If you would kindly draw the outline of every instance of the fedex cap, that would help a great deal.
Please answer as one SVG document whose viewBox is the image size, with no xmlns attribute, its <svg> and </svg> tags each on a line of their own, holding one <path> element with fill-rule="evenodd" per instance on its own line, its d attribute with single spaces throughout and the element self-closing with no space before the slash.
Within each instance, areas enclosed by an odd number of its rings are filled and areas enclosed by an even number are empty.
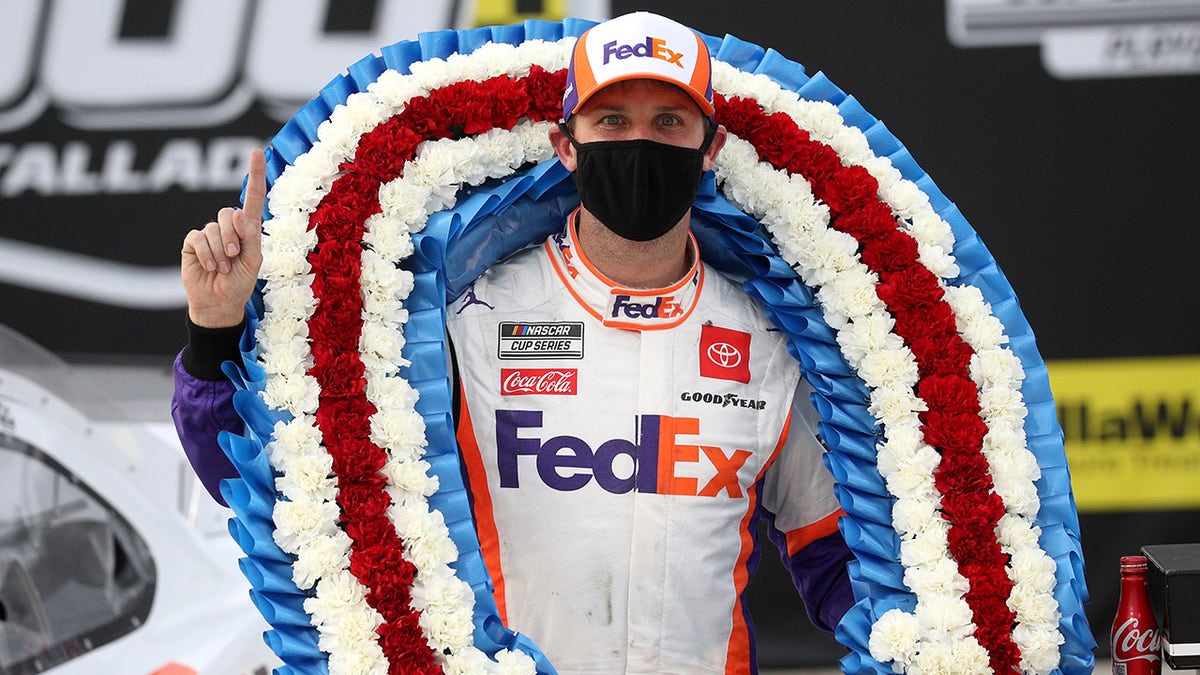
<svg viewBox="0 0 1200 675">
<path fill-rule="evenodd" d="M 618 17 L 593 26 L 581 35 L 572 51 L 563 103 L 564 120 L 569 120 L 596 92 L 613 83 L 633 79 L 653 79 L 676 85 L 692 97 L 705 115 L 710 116 L 714 113 L 710 55 L 701 37 L 689 28 L 668 18 L 648 12 L 636 12 Z"/>
</svg>

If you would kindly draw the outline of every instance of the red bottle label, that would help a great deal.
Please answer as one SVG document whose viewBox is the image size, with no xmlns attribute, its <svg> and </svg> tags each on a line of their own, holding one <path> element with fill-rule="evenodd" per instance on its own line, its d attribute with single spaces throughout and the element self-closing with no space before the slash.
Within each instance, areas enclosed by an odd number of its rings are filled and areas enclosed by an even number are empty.
<svg viewBox="0 0 1200 675">
<path fill-rule="evenodd" d="M 1111 651 L 1114 675 L 1156 675 L 1161 672 L 1160 653 L 1160 638 L 1158 630 L 1152 626 L 1143 629 L 1137 617 L 1130 616 L 1114 627 L 1111 638 Z"/>
</svg>

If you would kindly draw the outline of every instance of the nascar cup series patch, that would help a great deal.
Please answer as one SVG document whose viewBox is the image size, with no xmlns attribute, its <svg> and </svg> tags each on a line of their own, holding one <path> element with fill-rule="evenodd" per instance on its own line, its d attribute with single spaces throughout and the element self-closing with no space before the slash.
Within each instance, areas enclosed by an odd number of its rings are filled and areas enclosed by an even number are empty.
<svg viewBox="0 0 1200 675">
<path fill-rule="evenodd" d="M 501 322 L 498 327 L 499 335 L 498 358 L 517 360 L 540 359 L 583 359 L 584 327 L 582 322 L 529 323 L 509 322 Z"/>
</svg>

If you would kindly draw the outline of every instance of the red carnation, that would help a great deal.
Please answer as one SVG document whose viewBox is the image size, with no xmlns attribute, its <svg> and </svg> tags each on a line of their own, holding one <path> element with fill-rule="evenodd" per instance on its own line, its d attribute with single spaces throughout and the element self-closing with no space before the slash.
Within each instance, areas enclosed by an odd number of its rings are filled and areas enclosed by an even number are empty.
<svg viewBox="0 0 1200 675">
<path fill-rule="evenodd" d="M 952 335 L 956 333 L 956 324 L 953 311 L 947 303 L 938 302 L 929 306 L 907 311 L 893 311 L 895 322 L 895 332 L 910 342 L 923 337 L 935 337 Z"/>
<path fill-rule="evenodd" d="M 354 438 L 365 439 L 369 431 L 369 417 L 376 412 L 376 408 L 364 397 L 358 396 L 348 398 L 323 396 L 320 400 L 320 406 L 316 413 L 316 419 L 319 427 L 324 431 L 328 429 L 339 429 L 342 433 L 338 433 L 338 438 Z"/>
<path fill-rule="evenodd" d="M 371 569 L 378 566 L 372 562 L 375 558 L 369 552 L 375 547 L 391 548 L 395 533 L 389 520 L 377 518 L 362 520 L 346 520 L 344 524 L 345 531 L 352 538 L 351 551 L 351 569 L 353 573 L 356 558 L 359 572 L 365 574 Z M 359 573 L 354 573 L 361 578 Z"/>
<path fill-rule="evenodd" d="M 765 123 L 765 116 L 755 100 L 738 97 L 726 98 L 719 93 L 714 95 L 715 113 L 715 122 L 724 125 L 729 133 L 752 143 L 757 132 Z M 762 152 L 756 143 L 755 148 Z"/>
<path fill-rule="evenodd" d="M 919 307 L 928 307 L 940 302 L 944 295 L 944 291 L 939 284 L 936 276 L 926 268 L 918 264 L 914 263 L 894 271 L 880 271 L 880 283 L 876 290 L 879 296 L 893 312 Z"/>
<path fill-rule="evenodd" d="M 969 372 L 969 363 L 974 351 L 958 334 L 943 334 L 931 336 L 920 336 L 908 343 L 918 363 L 919 373 L 922 379 L 940 375 L 961 375 Z"/>
<path fill-rule="evenodd" d="M 929 411 L 921 414 L 921 418 L 924 423 L 923 432 L 928 443 L 941 451 L 978 452 L 982 449 L 982 440 L 987 431 L 985 423 L 975 414 L 951 415 L 936 411 Z"/>
<path fill-rule="evenodd" d="M 348 517 L 352 515 L 355 520 L 360 521 L 384 517 L 392 502 L 391 498 L 386 491 L 380 490 L 378 486 L 360 482 L 339 485 L 338 503 L 342 505 Z"/>
<path fill-rule="evenodd" d="M 939 375 L 927 377 L 919 382 L 917 395 L 928 404 L 928 409 L 941 411 L 946 413 L 961 414 L 978 413 L 980 409 L 978 389 L 973 381 L 962 375 Z"/>
<path fill-rule="evenodd" d="M 875 235 L 864 240 L 860 238 L 863 243 L 861 254 L 862 261 L 872 270 L 881 273 L 896 272 L 914 264 L 918 257 L 917 243 L 911 236 L 893 227 L 890 231 Z M 835 223 L 840 230 L 845 226 L 844 222 L 850 214 Z"/>
<path fill-rule="evenodd" d="M 400 114 L 403 123 L 424 139 L 429 140 L 450 137 L 451 117 L 441 104 L 432 100 L 428 97 L 415 97 L 406 102 L 405 108 Z"/>
<path fill-rule="evenodd" d="M 863 166 L 848 166 L 834 172 L 821 185 L 814 185 L 814 193 L 829 206 L 831 213 L 834 217 L 860 208 L 867 203 L 877 200 L 878 182 Z"/>
<path fill-rule="evenodd" d="M 367 440 L 356 438 L 330 439 L 329 435 L 325 432 L 326 444 L 333 459 L 333 469 L 341 477 L 350 477 L 359 476 L 376 472 L 382 469 L 387 459 L 384 453 Z"/>
<path fill-rule="evenodd" d="M 522 80 L 526 92 L 530 101 L 527 116 L 531 121 L 558 121 L 562 115 L 562 99 L 566 84 L 567 70 L 547 71 L 539 65 L 532 65 L 528 76 Z"/>
<path fill-rule="evenodd" d="M 809 133 L 798 128 L 794 120 L 784 113 L 774 113 L 763 118 L 763 122 L 756 130 L 752 140 L 761 158 L 776 167 L 785 167 L 791 162 L 798 144 L 810 142 Z"/>
<path fill-rule="evenodd" d="M 833 226 L 837 229 L 852 235 L 862 243 L 872 238 L 892 233 L 903 234 L 898 231 L 897 221 L 889 206 L 879 200 L 874 200 L 863 205 L 859 208 L 846 213 L 834 221 Z M 904 250 L 911 253 L 910 260 L 916 260 L 917 254 L 914 239 L 911 249 L 906 244 L 901 244 Z M 872 263 L 868 262 L 864 255 L 864 263 L 873 269 L 877 269 Z M 901 255 L 898 248 L 895 256 Z"/>
<path fill-rule="evenodd" d="M 344 168 L 365 175 L 381 183 L 393 180 L 402 174 L 404 164 L 414 156 L 417 147 L 424 139 L 409 127 L 401 117 L 395 116 L 364 135 L 356 149 L 353 160 Z"/>
<path fill-rule="evenodd" d="M 827 182 L 834 174 L 842 168 L 841 160 L 833 149 L 821 143 L 811 140 L 798 144 L 787 168 L 792 173 L 797 173 L 813 184 L 814 192 L 819 197 L 823 193 L 819 191 L 820 186 Z"/>
<path fill-rule="evenodd" d="M 380 645 L 389 661 L 389 675 L 432 675 L 443 671 L 435 662 L 433 653 L 423 636 L 423 632 L 419 624 L 419 613 L 411 612 L 383 625 L 377 631 L 380 636 Z"/>
</svg>

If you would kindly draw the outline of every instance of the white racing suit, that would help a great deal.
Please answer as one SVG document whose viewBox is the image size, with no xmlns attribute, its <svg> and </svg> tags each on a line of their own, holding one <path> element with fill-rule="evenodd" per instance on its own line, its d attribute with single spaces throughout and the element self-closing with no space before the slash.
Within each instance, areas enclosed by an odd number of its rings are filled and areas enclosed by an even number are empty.
<svg viewBox="0 0 1200 675">
<path fill-rule="evenodd" d="M 816 415 L 785 340 L 739 286 L 698 262 L 678 285 L 654 291 L 621 289 L 584 260 L 570 225 L 565 232 L 492 268 L 446 310 L 463 392 L 458 431 L 482 548 L 505 624 L 535 640 L 560 673 L 717 673 L 754 671 L 753 635 L 743 596 L 753 565 L 758 518 L 768 519 L 815 622 L 830 630 L 853 601 L 844 567 L 848 554 L 835 525 L 840 512 L 816 434 Z"/>
</svg>

